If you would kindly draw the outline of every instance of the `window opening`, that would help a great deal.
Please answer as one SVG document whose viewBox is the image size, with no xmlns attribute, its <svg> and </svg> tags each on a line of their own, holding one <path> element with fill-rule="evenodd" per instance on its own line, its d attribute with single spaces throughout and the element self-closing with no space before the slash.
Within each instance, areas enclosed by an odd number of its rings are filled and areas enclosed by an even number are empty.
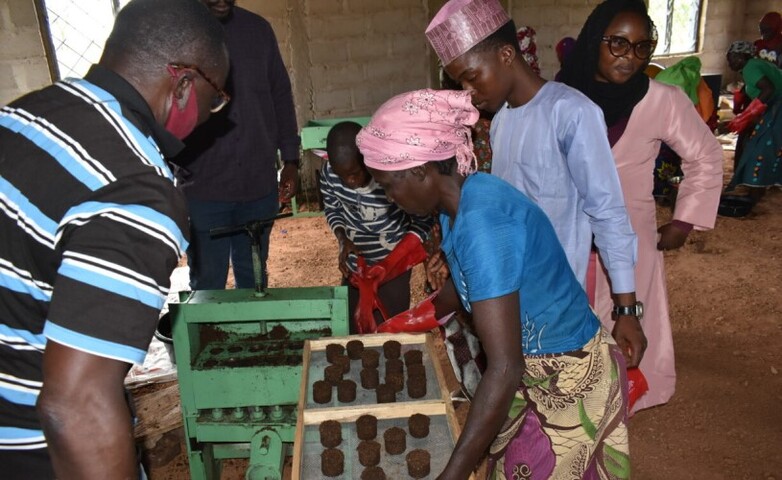
<svg viewBox="0 0 782 480">
<path fill-rule="evenodd" d="M 106 40 L 112 28 L 115 15 L 130 0 L 44 0 L 44 4 L 55 58 L 60 79 L 70 77 L 81 77 L 85 75 L 91 65 L 99 60 Z"/>
<path fill-rule="evenodd" d="M 649 13 L 658 30 L 658 42 L 655 55 L 667 55 L 693 53 L 697 51 L 701 9 L 703 1 L 699 0 L 649 0 Z"/>
</svg>

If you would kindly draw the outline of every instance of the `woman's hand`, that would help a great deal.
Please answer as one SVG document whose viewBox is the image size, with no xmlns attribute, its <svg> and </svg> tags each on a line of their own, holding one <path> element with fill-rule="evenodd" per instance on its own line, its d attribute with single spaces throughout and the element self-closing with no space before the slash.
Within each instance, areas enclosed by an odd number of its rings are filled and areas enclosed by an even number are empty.
<svg viewBox="0 0 782 480">
<path fill-rule="evenodd" d="M 658 232 L 660 236 L 657 245 L 657 250 L 671 250 L 680 248 L 685 242 L 688 236 L 689 232 L 683 230 L 672 223 L 668 223 L 658 228 Z"/>
<path fill-rule="evenodd" d="M 441 251 L 437 251 L 429 256 L 425 262 L 426 279 L 433 291 L 441 289 L 450 276 L 450 272 L 444 255 Z"/>
</svg>

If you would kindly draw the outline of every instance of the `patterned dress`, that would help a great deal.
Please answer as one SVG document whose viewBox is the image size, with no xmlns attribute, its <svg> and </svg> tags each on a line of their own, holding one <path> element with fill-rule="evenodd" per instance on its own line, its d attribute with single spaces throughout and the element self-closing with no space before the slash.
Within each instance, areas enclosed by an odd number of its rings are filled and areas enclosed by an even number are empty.
<svg viewBox="0 0 782 480">
<path fill-rule="evenodd" d="M 761 91 L 755 86 L 761 78 L 767 78 L 774 86 L 775 92 L 773 98 L 767 102 L 768 108 L 750 132 L 730 184 L 729 188 L 738 185 L 745 185 L 751 187 L 765 187 L 782 185 L 782 71 L 769 62 L 753 58 L 749 60 L 742 70 L 742 75 L 745 81 L 747 95 L 751 98 L 757 98 Z"/>
<path fill-rule="evenodd" d="M 536 479 L 579 478 L 602 479 L 629 478 L 629 453 L 626 424 L 627 409 L 626 368 L 620 351 L 588 306 L 586 295 L 569 266 L 565 254 L 545 213 L 511 185 L 493 176 L 477 173 L 465 179 L 457 214 L 453 221 L 445 214 L 440 217 L 443 234 L 441 247 L 447 259 L 455 287 L 465 309 L 470 311 L 472 303 L 519 292 L 523 354 L 526 368 L 503 427 L 490 448 L 491 479 Z"/>
<path fill-rule="evenodd" d="M 644 303 L 644 318 L 641 325 L 649 343 L 639 367 L 648 381 L 649 391 L 632 406 L 634 411 L 666 403 L 674 393 L 676 379 L 673 342 L 669 312 L 663 255 L 657 248 L 657 229 L 656 206 L 652 195 L 654 178 L 649 173 L 653 168 L 661 142 L 665 142 L 681 157 L 684 180 L 679 186 L 673 219 L 692 224 L 695 230 L 708 230 L 714 227 L 717 207 L 722 186 L 722 149 L 712 133 L 693 108 L 691 100 L 678 88 L 651 80 L 648 92 L 633 110 L 623 134 L 612 148 L 627 208 L 633 228 L 638 237 L 638 259 L 635 270 L 636 297 Z M 605 328 L 612 328 L 611 312 L 613 305 L 609 280 L 605 274 L 601 257 L 596 277 L 595 308 Z"/>
<path fill-rule="evenodd" d="M 608 333 L 603 330 L 580 350 L 558 355 L 526 355 L 524 382 L 516 393 L 505 425 L 490 449 L 490 458 L 493 465 L 493 479 L 523 480 L 534 479 L 622 479 L 630 478 L 627 430 L 625 425 L 626 413 L 627 383 L 624 359 Z"/>
<path fill-rule="evenodd" d="M 478 171 L 486 173 L 491 173 L 492 159 L 492 152 L 489 134 L 491 122 L 490 119 L 480 118 L 473 127 L 473 144 L 478 166 Z"/>
</svg>

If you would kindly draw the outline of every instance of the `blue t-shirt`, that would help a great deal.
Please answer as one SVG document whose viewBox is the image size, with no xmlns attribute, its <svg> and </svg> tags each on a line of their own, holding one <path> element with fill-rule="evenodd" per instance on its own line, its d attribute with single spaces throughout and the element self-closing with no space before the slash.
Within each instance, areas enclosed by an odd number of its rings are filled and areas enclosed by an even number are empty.
<svg viewBox="0 0 782 480">
<path fill-rule="evenodd" d="M 553 228 L 544 212 L 514 187 L 497 177 L 477 172 L 466 179 L 463 185 L 457 214 L 452 226 L 447 213 L 440 216 L 443 237 L 441 247 L 446 256 L 456 289 L 465 308 L 470 311 L 470 303 L 503 296 L 515 292 L 519 292 L 522 330 L 522 346 L 525 355 L 560 353 L 581 349 L 599 328 L 599 322 L 589 307 L 586 295 L 573 273 Z"/>
</svg>

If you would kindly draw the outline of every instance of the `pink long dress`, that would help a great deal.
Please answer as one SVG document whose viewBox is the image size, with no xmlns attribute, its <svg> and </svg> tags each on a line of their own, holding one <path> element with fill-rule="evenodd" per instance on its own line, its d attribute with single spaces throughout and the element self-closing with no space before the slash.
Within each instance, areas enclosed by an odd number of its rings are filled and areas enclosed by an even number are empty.
<svg viewBox="0 0 782 480">
<path fill-rule="evenodd" d="M 674 393 L 676 376 L 675 372 L 674 353 L 662 252 L 657 250 L 657 226 L 655 201 L 652 195 L 655 160 L 662 140 L 681 156 L 684 180 L 680 185 L 674 213 L 674 219 L 692 224 L 696 230 L 713 229 L 722 185 L 723 152 L 717 140 L 700 117 L 687 96 L 677 88 L 651 80 L 648 94 L 634 108 L 624 134 L 612 148 L 630 219 L 638 238 L 638 258 L 635 274 L 637 298 L 644 303 L 645 311 L 642 325 L 649 344 L 639 367 L 649 382 L 649 391 L 632 407 L 634 411 L 666 403 Z M 611 316 L 612 303 L 609 282 L 601 265 L 597 270 L 595 297 L 595 307 L 603 324 L 611 331 L 613 327 Z"/>
</svg>

